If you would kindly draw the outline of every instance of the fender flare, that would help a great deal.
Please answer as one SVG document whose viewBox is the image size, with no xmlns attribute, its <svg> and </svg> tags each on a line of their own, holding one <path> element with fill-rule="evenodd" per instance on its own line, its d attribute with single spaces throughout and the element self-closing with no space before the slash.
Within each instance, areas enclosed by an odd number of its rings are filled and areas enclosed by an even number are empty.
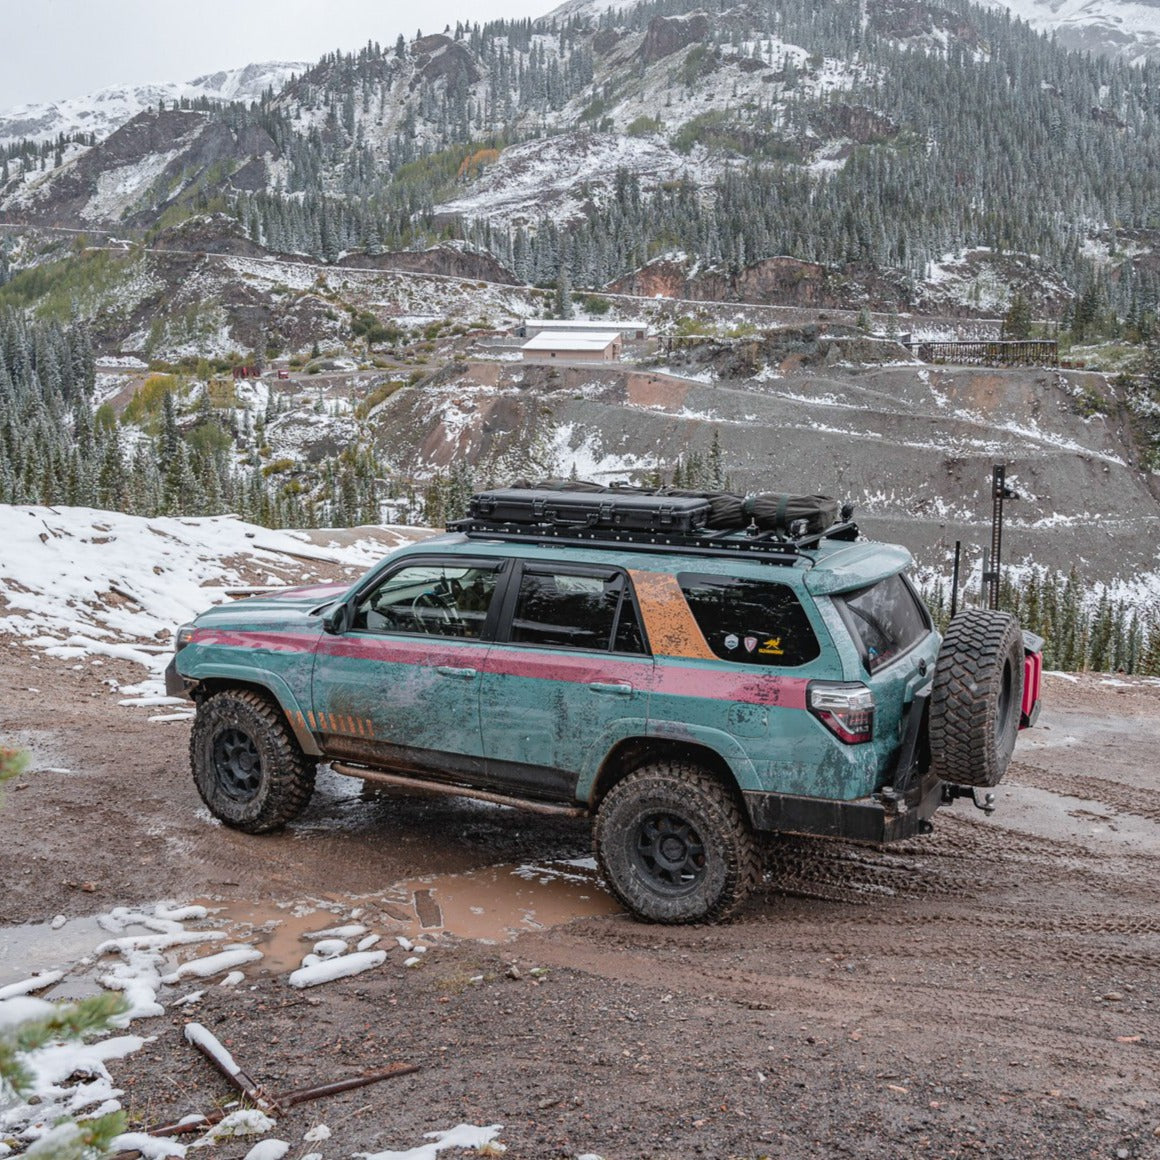
<svg viewBox="0 0 1160 1160">
<path fill-rule="evenodd" d="M 193 670 L 182 674 L 187 680 L 200 682 L 205 681 L 219 681 L 263 689 L 274 697 L 292 730 L 303 752 L 312 757 L 324 756 L 309 726 L 305 715 L 297 699 L 285 680 L 275 673 L 265 670 L 255 670 L 246 666 L 225 664 L 204 664 L 193 666 Z"/>
<path fill-rule="evenodd" d="M 660 722 L 648 723 L 640 719 L 622 719 L 601 733 L 600 744 L 593 749 L 594 759 L 584 770 L 577 784 L 575 794 L 577 800 L 592 803 L 599 777 L 608 756 L 614 747 L 624 741 L 639 740 L 647 745 L 650 740 L 660 740 L 687 744 L 711 751 L 719 757 L 729 772 L 736 790 L 743 791 L 763 788 L 755 766 L 738 740 L 722 730 L 676 722 Z"/>
</svg>

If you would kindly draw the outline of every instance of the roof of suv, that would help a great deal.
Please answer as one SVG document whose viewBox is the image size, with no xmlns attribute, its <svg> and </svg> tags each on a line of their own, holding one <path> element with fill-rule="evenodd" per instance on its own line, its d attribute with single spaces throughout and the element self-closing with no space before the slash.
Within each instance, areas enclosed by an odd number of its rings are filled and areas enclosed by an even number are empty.
<svg viewBox="0 0 1160 1160">
<path fill-rule="evenodd" d="M 782 574 L 775 578 L 790 582 L 793 575 L 799 576 L 805 589 L 816 596 L 860 589 L 904 570 L 913 562 L 910 552 L 901 546 L 864 541 L 855 542 L 822 540 L 813 547 L 785 555 L 742 554 L 730 552 L 706 553 L 687 546 L 658 543 L 624 543 L 612 538 L 580 544 L 573 540 L 531 536 L 518 538 L 452 532 L 415 543 L 397 553 L 393 557 L 448 552 L 549 562 L 563 559 L 593 566 L 613 566 L 641 571 L 690 571 L 771 579 L 770 568 Z"/>
</svg>

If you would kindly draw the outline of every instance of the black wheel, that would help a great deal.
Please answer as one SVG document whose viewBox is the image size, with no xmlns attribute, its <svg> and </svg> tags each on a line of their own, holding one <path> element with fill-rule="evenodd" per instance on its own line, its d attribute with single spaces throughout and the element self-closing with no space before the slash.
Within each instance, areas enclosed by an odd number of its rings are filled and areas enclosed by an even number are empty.
<svg viewBox="0 0 1160 1160">
<path fill-rule="evenodd" d="M 277 704 L 258 692 L 247 690 L 226 690 L 200 703 L 190 737 L 190 755 L 194 780 L 200 796 L 215 817 L 230 826 L 253 834 L 279 829 L 304 809 L 314 789 L 315 765 L 304 755 Z"/>
<path fill-rule="evenodd" d="M 614 786 L 599 806 L 594 827 L 595 856 L 609 888 L 633 915 L 643 921 L 673 924 L 723 921 L 733 914 L 755 885 L 760 867 L 756 841 L 739 805 L 725 787 L 698 767 L 676 762 L 662 762 L 636 771 Z"/>
<path fill-rule="evenodd" d="M 971 609 L 954 617 L 944 638 L 936 666 L 931 697 L 929 734 L 933 767 L 944 781 L 975 787 L 990 787 L 999 784 L 1011 758 L 1021 717 L 1024 671 L 1024 650 L 1018 621 L 1008 613 Z"/>
</svg>

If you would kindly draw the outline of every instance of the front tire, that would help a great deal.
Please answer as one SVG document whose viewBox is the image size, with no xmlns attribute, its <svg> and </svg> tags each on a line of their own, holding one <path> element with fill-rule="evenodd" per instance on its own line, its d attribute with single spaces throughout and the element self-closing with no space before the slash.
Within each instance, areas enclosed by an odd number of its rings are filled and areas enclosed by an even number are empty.
<svg viewBox="0 0 1160 1160">
<path fill-rule="evenodd" d="M 611 891 L 635 917 L 642 921 L 672 924 L 725 921 L 735 913 L 758 881 L 760 862 L 755 838 L 738 802 L 722 784 L 696 766 L 677 762 L 663 762 L 636 770 L 614 786 L 599 806 L 594 827 L 595 858 Z"/>
<path fill-rule="evenodd" d="M 199 704 L 190 739 L 191 767 L 198 792 L 211 813 L 225 824 L 248 833 L 263 833 L 281 828 L 304 810 L 313 792 L 316 766 L 304 755 L 277 704 L 258 692 L 242 688 L 219 692 Z"/>
</svg>

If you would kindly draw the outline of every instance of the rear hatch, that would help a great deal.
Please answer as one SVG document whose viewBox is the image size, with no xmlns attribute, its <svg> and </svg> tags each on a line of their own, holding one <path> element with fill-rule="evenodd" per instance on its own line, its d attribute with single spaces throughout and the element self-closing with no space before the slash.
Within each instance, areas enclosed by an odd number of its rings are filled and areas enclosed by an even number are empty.
<svg viewBox="0 0 1160 1160">
<path fill-rule="evenodd" d="M 905 734 L 908 717 L 916 695 L 932 683 L 940 642 L 924 603 L 905 575 L 898 572 L 860 588 L 832 594 L 834 604 L 862 660 L 859 679 L 871 689 L 875 703 L 874 745 L 879 749 L 880 787 L 893 781 L 893 760 Z"/>
</svg>

